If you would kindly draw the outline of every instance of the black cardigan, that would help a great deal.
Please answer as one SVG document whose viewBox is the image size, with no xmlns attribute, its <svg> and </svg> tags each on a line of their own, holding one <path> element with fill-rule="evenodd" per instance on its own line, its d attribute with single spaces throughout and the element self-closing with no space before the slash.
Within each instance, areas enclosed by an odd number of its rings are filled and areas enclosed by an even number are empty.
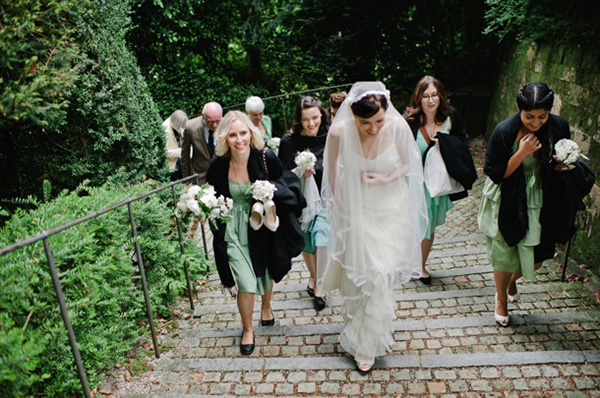
<svg viewBox="0 0 600 398">
<path fill-rule="evenodd" d="M 317 160 L 315 166 L 315 180 L 320 192 L 323 172 L 323 155 L 328 132 L 328 127 L 322 123 L 316 136 L 303 136 L 298 133 L 289 133 L 283 136 L 281 140 L 278 155 L 281 160 L 287 169 L 291 170 L 296 167 L 295 158 L 297 153 L 308 149 L 316 156 Z"/>
<path fill-rule="evenodd" d="M 509 177 L 504 178 L 508 162 L 513 154 L 513 147 L 521 125 L 520 112 L 497 124 L 491 135 L 485 155 L 484 173 L 496 184 L 501 184 L 501 200 L 498 224 L 500 232 L 509 246 L 516 246 L 525 235 L 528 227 L 527 204 L 523 166 L 521 164 Z M 558 115 L 550 114 L 548 120 L 536 134 L 543 146 L 537 152 L 542 175 L 543 203 L 540 218 L 542 233 L 540 245 L 535 247 L 535 261 L 539 262 L 552 257 L 554 253 L 555 241 L 549 227 L 549 221 L 552 215 L 548 213 L 548 205 L 554 200 L 549 194 L 560 172 L 554 170 L 555 163 L 552 159 L 553 149 L 552 144 L 563 138 L 570 138 L 570 131 L 568 122 Z"/>
<path fill-rule="evenodd" d="M 467 141 L 467 137 L 462 120 L 458 111 L 450 105 L 449 110 L 449 115 L 451 120 L 450 135 L 443 134 L 435 136 L 440 140 L 440 152 L 446 165 L 449 175 L 460 183 L 466 190 L 448 196 L 453 202 L 468 196 L 467 190 L 471 189 L 473 184 L 477 178 L 477 175 L 472 157 L 468 148 Z M 420 125 L 420 119 L 417 115 L 414 120 L 408 122 L 415 139 L 416 139 Z M 426 157 L 427 151 L 423 157 L 423 163 Z M 433 142 L 430 147 L 434 145 Z"/>
<path fill-rule="evenodd" d="M 300 180 L 292 173 L 286 170 L 281 162 L 269 148 L 266 152 L 267 174 L 263 164 L 263 153 L 255 149 L 251 149 L 248 161 L 248 172 L 251 183 L 257 180 L 268 180 L 276 185 L 276 189 L 273 199 L 276 205 L 276 211 L 280 221 L 280 226 L 274 233 L 263 226 L 257 231 L 248 226 L 248 236 L 252 266 L 257 277 L 264 276 L 267 269 L 275 282 L 279 282 L 291 268 L 291 259 L 299 254 L 304 246 L 304 239 L 297 218 L 307 204 L 301 192 Z M 229 266 L 227 251 L 227 243 L 224 239 L 226 224 L 219 222 L 216 227 L 212 226 L 214 255 L 217 268 L 222 284 L 227 287 L 233 287 L 235 283 L 232 272 Z M 212 160 L 207 173 L 207 182 L 215 188 L 216 194 L 231 198 L 228 177 L 230 157 L 217 157 Z"/>
</svg>

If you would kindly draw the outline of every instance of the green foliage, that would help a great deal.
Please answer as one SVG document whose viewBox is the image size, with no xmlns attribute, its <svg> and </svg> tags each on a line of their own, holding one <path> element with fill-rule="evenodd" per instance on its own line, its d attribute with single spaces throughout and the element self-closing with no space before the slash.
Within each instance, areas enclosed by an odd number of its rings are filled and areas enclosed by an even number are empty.
<svg viewBox="0 0 600 398">
<path fill-rule="evenodd" d="M 183 109 L 189 114 L 196 114 L 207 100 L 216 100 L 227 106 L 243 102 L 250 95 L 267 96 L 363 80 L 383 80 L 393 93 L 398 108 L 405 104 L 417 81 L 426 73 L 437 75 L 451 89 L 466 85 L 471 89 L 486 88 L 493 66 L 494 39 L 481 35 L 484 28 L 484 0 L 444 0 L 440 1 L 384 0 L 367 4 L 363 1 L 351 0 L 334 4 L 312 0 L 246 0 L 193 2 L 186 0 L 157 1 L 153 0 L 138 0 L 132 16 L 133 26 L 127 36 L 164 119 L 175 109 Z M 280 102 L 266 103 L 266 113 L 274 117 L 275 131 L 280 135 L 284 125 Z M 293 104 L 298 98 L 288 98 L 287 102 Z M 291 113 L 286 108 L 287 120 L 291 120 Z"/>
<path fill-rule="evenodd" d="M 600 13 L 596 0 L 486 0 L 488 9 L 485 15 L 487 23 L 484 33 L 496 35 L 500 41 L 509 36 L 520 40 L 527 39 L 543 42 L 558 43 L 564 43 L 585 46 L 597 52 L 600 39 L 600 33 L 597 27 L 597 22 L 600 17 Z"/>
<path fill-rule="evenodd" d="M 104 370 L 123 360 L 135 341 L 148 332 L 145 324 L 145 308 L 127 207 L 123 207 L 66 230 L 49 238 L 87 375 L 92 386 L 102 378 Z M 78 393 L 81 389 L 51 280 L 43 247 L 41 241 L 0 258 L 0 388 L 5 396 L 16 397 L 39 395 L 47 397 L 63 397 Z M 168 305 L 184 292 L 185 284 L 181 255 L 174 226 L 172 198 L 166 192 L 132 203 L 154 314 L 165 316 L 170 314 Z M 52 201 L 39 204 L 38 208 L 29 212 L 19 209 L 0 231 L 0 247 L 5 246 L 78 218 L 153 188 L 154 182 L 122 187 L 109 183 L 95 189 L 86 182 L 72 192 L 63 191 Z M 198 246 L 189 244 L 186 249 L 190 273 L 194 279 L 206 273 L 207 264 Z"/>
<path fill-rule="evenodd" d="M 126 45 L 125 36 L 129 26 L 130 2 L 54 0 L 50 1 L 20 0 L 6 2 L 2 0 L 0 45 L 3 54 L 0 58 L 0 77 L 4 83 L 0 99 L 0 110 L 4 116 L 0 124 L 0 136 L 3 142 L 0 165 L 4 171 L 1 182 L 3 197 L 22 197 L 34 193 L 41 196 L 43 179 L 49 180 L 56 191 L 65 188 L 73 188 L 86 178 L 96 185 L 102 184 L 118 167 L 124 166 L 128 180 L 139 180 L 143 176 L 162 179 L 166 174 L 165 166 L 164 135 L 160 125 L 161 120 L 133 55 Z"/>
</svg>

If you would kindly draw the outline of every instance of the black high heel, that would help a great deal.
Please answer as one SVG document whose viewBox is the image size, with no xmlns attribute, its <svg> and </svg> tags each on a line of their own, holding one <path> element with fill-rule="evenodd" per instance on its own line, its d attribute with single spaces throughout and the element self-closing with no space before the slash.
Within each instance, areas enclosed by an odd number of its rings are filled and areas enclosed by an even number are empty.
<svg viewBox="0 0 600 398">
<path fill-rule="evenodd" d="M 315 295 L 314 288 L 311 288 L 310 285 L 310 280 L 307 285 L 307 286 L 306 290 L 309 296 L 311 297 L 315 297 Z"/>
<path fill-rule="evenodd" d="M 432 279 L 431 274 L 430 276 L 424 277 L 420 277 L 419 280 L 425 285 L 430 286 L 432 283 Z"/>
</svg>

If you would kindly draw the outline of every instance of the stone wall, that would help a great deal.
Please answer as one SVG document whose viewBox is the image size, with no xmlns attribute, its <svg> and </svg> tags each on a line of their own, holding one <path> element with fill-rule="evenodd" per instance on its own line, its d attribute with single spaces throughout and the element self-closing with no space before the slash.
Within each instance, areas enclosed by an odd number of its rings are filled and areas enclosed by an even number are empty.
<svg viewBox="0 0 600 398">
<path fill-rule="evenodd" d="M 552 112 L 565 117 L 570 123 L 572 137 L 579 145 L 583 152 L 591 159 L 589 165 L 600 178 L 600 69 L 597 51 L 586 51 L 580 48 L 560 45 L 529 43 L 515 43 L 507 52 L 503 58 L 494 87 L 486 131 L 487 138 L 496 124 L 516 112 L 516 93 L 523 84 L 536 81 L 547 82 L 555 92 L 555 101 Z M 571 248 L 573 256 L 591 268 L 596 274 L 600 274 L 600 187 L 597 182 L 591 193 L 586 199 L 588 209 L 580 214 L 579 224 L 580 228 Z"/>
</svg>

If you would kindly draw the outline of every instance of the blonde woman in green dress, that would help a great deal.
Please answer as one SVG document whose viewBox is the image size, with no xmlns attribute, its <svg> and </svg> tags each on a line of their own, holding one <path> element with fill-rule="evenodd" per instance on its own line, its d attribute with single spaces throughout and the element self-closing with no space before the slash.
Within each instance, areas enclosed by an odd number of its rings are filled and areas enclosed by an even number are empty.
<svg viewBox="0 0 600 398">
<path fill-rule="evenodd" d="M 212 161 L 207 173 L 207 182 L 213 186 L 217 194 L 233 199 L 232 220 L 225 224 L 221 222 L 212 228 L 214 237 L 213 242 L 215 261 L 222 284 L 236 297 L 243 328 L 240 346 L 241 355 L 250 355 L 254 350 L 254 330 L 252 322 L 255 295 L 262 295 L 261 314 L 261 326 L 271 326 L 275 324 L 271 303 L 273 280 L 279 281 L 291 266 L 291 256 L 282 260 L 280 256 L 275 264 L 274 257 L 269 254 L 273 252 L 274 233 L 264 227 L 255 230 L 249 228 L 249 218 L 252 196 L 247 190 L 255 180 L 278 180 L 285 171 L 285 167 L 273 152 L 269 149 L 262 151 L 264 144 L 263 136 L 244 113 L 237 111 L 230 111 L 225 115 L 216 133 L 217 143 L 215 150 L 216 157 Z M 292 173 L 299 190 L 300 181 Z M 279 185 L 278 191 L 285 191 L 285 186 Z M 293 204 L 288 204 L 292 211 L 296 210 Z M 304 242 L 299 235 L 300 245 Z M 278 211 L 278 217 L 283 215 Z"/>
</svg>

